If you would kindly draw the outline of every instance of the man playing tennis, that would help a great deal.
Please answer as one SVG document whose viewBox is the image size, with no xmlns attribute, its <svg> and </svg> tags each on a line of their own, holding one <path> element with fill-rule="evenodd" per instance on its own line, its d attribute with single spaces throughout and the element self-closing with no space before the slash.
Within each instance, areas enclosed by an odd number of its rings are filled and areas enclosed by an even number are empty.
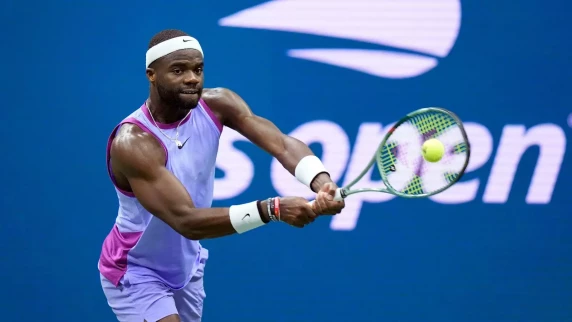
<svg viewBox="0 0 572 322">
<path fill-rule="evenodd" d="M 119 321 L 150 322 L 201 321 L 204 297 L 203 277 L 208 251 L 201 247 L 199 240 L 241 233 L 260 227 L 272 221 L 282 221 L 299 228 L 314 221 L 317 215 L 340 213 L 345 203 L 332 200 L 337 187 L 320 161 L 304 143 L 285 135 L 271 122 L 253 114 L 247 105 L 238 95 L 227 89 L 203 89 L 203 52 L 197 40 L 178 30 L 165 30 L 152 37 L 146 56 L 147 74 L 150 85 L 149 98 L 144 104 L 121 122 L 113 131 L 108 141 L 107 154 L 108 173 L 115 186 L 119 201 L 119 209 L 115 224 L 104 242 L 98 265 L 102 287 L 108 302 Z M 218 141 L 224 126 L 234 129 L 279 160 L 284 167 L 301 182 L 317 193 L 316 200 L 311 207 L 305 199 L 296 197 L 271 198 L 225 208 L 211 208 Z"/>
</svg>

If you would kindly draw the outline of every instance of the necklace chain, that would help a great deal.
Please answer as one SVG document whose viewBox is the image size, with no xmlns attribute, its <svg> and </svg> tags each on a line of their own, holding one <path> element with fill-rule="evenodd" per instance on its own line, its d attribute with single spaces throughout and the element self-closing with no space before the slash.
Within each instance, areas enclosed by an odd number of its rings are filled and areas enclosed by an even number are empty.
<svg viewBox="0 0 572 322">
<path fill-rule="evenodd" d="M 164 136 L 173 142 L 175 142 L 178 147 L 182 147 L 182 143 L 178 140 L 179 134 L 179 127 L 182 123 L 190 114 L 192 110 L 192 108 L 179 123 L 176 128 L 175 138 L 174 139 L 169 136 L 165 133 L 162 130 L 158 125 L 153 116 L 153 114 L 150 109 L 149 104 L 145 104 L 153 121 L 155 125 Z"/>
</svg>

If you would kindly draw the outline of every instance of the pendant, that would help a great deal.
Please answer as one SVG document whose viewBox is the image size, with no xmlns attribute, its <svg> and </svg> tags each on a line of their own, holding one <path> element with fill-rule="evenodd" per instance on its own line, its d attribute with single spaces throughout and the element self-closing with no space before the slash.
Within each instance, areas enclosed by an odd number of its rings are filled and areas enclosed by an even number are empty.
<svg viewBox="0 0 572 322">
<path fill-rule="evenodd" d="M 175 142 L 178 148 L 182 148 L 182 146 L 183 146 L 181 142 L 177 139 L 176 141 L 175 139 Z"/>
</svg>

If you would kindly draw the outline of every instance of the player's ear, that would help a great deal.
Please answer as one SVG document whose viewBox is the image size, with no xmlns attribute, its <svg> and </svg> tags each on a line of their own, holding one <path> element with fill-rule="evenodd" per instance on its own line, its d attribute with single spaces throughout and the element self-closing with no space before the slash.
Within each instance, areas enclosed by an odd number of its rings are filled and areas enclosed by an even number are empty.
<svg viewBox="0 0 572 322">
<path fill-rule="evenodd" d="M 153 83 L 154 82 L 155 82 L 156 75 L 154 70 L 151 68 L 147 68 L 146 71 L 146 75 L 149 81 Z"/>
</svg>

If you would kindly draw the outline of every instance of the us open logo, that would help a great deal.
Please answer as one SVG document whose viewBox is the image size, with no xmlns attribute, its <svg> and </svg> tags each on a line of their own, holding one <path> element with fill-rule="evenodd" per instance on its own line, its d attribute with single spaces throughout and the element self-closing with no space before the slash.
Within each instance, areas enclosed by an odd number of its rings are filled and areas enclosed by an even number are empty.
<svg viewBox="0 0 572 322">
<path fill-rule="evenodd" d="M 342 48 L 312 48 L 290 49 L 286 54 L 291 57 L 337 66 L 383 78 L 398 79 L 417 77 L 436 67 L 440 60 L 448 55 L 456 42 L 461 24 L 461 7 L 460 0 L 357 0 L 353 1 L 339 0 L 273 0 L 238 12 L 219 20 L 221 26 L 259 29 L 292 32 L 356 41 L 356 48 L 361 43 L 379 45 L 380 49 Z"/>
<path fill-rule="evenodd" d="M 461 6 L 458 0 L 275 0 L 246 9 L 223 18 L 219 22 L 221 26 L 248 28 L 291 32 L 356 41 L 355 48 L 292 48 L 285 53 L 291 57 L 348 69 L 382 78 L 395 79 L 413 78 L 428 72 L 450 53 L 457 39 L 461 24 Z M 544 205 L 551 202 L 566 151 L 567 137 L 562 127 L 553 123 L 529 124 L 507 123 L 495 126 L 492 130 L 487 125 L 463 120 L 471 146 L 472 154 L 466 173 L 474 172 L 491 162 L 490 172 L 482 173 L 477 177 L 468 177 L 442 193 L 428 198 L 433 202 L 445 205 L 454 205 L 476 202 L 486 204 L 504 204 L 508 202 L 520 162 L 525 152 L 532 146 L 539 146 L 539 153 L 532 173 L 522 174 L 529 178 L 526 196 L 513 196 L 514 201 L 527 204 Z M 361 172 L 392 123 L 363 122 L 357 132 L 348 134 L 343 126 L 332 121 L 314 120 L 298 126 L 288 134 L 308 144 L 319 143 L 322 148 L 322 161 L 335 181 L 342 186 Z M 216 167 L 225 173 L 224 177 L 215 179 L 214 200 L 222 200 L 237 197 L 250 188 L 254 177 L 254 164 L 250 156 L 234 146 L 235 142 L 248 140 L 236 132 L 229 129 L 221 137 Z M 330 228 L 337 231 L 350 231 L 356 229 L 364 203 L 383 203 L 395 199 L 394 195 L 379 193 L 364 193 L 348 198 L 343 212 L 331 219 Z M 310 199 L 315 195 L 289 174 L 274 158 L 269 169 L 271 185 L 279 195 L 296 195 Z M 355 187 L 383 187 L 381 180 L 373 178 L 370 172 Z M 378 45 L 380 49 L 359 49 L 363 43 Z M 566 122 L 572 127 L 572 115 Z M 356 139 L 352 142 L 349 137 L 355 135 Z"/>
</svg>

